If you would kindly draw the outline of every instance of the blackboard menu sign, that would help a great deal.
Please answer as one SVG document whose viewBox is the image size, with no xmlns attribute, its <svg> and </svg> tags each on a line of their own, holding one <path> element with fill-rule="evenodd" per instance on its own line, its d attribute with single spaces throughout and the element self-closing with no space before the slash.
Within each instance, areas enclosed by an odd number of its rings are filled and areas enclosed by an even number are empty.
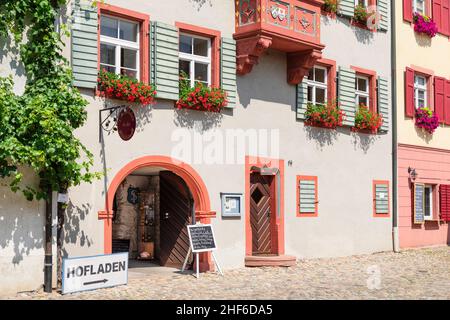
<svg viewBox="0 0 450 320">
<path fill-rule="evenodd" d="M 425 219 L 424 218 L 424 207 L 425 209 L 424 203 L 424 199 L 425 185 L 423 184 L 416 183 L 414 186 L 414 223 L 416 224 L 420 224 L 424 223 Z"/>
<path fill-rule="evenodd" d="M 201 252 L 212 251 L 216 249 L 216 245 L 212 225 L 199 224 L 195 225 L 188 225 L 188 231 L 192 252 Z"/>
</svg>

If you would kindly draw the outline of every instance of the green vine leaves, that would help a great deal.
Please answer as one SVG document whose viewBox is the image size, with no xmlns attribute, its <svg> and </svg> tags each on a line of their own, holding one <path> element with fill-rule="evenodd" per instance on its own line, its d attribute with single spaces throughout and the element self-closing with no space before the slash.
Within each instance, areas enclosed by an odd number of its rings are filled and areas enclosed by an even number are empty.
<svg viewBox="0 0 450 320">
<path fill-rule="evenodd" d="M 13 37 L 14 44 L 18 47 L 21 61 L 24 65 L 27 79 L 24 92 L 21 96 L 14 94 L 12 77 L 0 78 L 0 179 L 8 178 L 10 189 L 15 192 L 21 190 L 28 201 L 45 198 L 49 188 L 56 191 L 63 190 L 83 182 L 91 182 L 102 174 L 90 171 L 94 164 L 93 155 L 74 134 L 75 130 L 83 125 L 87 119 L 86 101 L 72 84 L 73 78 L 69 64 L 62 54 L 62 35 L 67 33 L 67 28 L 63 27 L 57 30 L 55 24 L 60 7 L 66 5 L 67 0 L 23 0 L 0 2 L 0 37 Z M 41 180 L 38 187 L 23 180 L 23 168 L 31 168 Z"/>
</svg>

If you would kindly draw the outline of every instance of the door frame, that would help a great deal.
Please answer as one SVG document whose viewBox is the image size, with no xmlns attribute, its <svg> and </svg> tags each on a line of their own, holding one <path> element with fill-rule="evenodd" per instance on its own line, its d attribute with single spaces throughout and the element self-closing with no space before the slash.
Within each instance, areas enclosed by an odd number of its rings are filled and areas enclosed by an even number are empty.
<svg viewBox="0 0 450 320">
<path fill-rule="evenodd" d="M 246 256 L 253 256 L 252 241 L 252 230 L 250 220 L 250 183 L 251 167 L 256 166 L 261 167 L 265 165 L 268 167 L 279 169 L 280 178 L 278 182 L 275 176 L 273 182 L 274 194 L 273 203 L 279 203 L 279 210 L 275 204 L 275 218 L 271 219 L 272 247 L 272 254 L 283 255 L 285 251 L 284 226 L 284 160 L 250 156 L 245 156 L 245 222 Z"/>
</svg>

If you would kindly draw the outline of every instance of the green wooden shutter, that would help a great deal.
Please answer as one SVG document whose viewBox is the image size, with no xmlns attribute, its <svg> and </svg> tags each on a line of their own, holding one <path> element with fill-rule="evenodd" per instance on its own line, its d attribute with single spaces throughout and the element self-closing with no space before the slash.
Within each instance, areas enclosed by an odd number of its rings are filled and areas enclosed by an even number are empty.
<svg viewBox="0 0 450 320">
<path fill-rule="evenodd" d="M 389 214 L 389 187 L 387 183 L 376 183 L 375 186 L 375 213 L 378 214 Z"/>
<path fill-rule="evenodd" d="M 353 17 L 354 15 L 355 8 L 355 4 L 354 0 L 340 0 L 339 5 L 339 11 L 338 9 L 339 14 L 343 15 L 344 16 Z"/>
<path fill-rule="evenodd" d="M 379 77 L 378 78 L 378 95 L 377 99 L 378 103 L 378 113 L 382 115 L 383 119 L 383 123 L 380 129 L 382 131 L 387 132 L 389 129 L 389 94 L 388 82 L 385 78 Z"/>
<path fill-rule="evenodd" d="M 378 12 L 381 16 L 381 19 L 379 23 L 379 29 L 385 31 L 389 30 L 388 29 L 389 21 L 389 7 L 388 9 L 389 4 L 388 0 L 378 0 L 377 7 Z"/>
<path fill-rule="evenodd" d="M 299 179 L 299 214 L 313 214 L 317 213 L 317 200 L 316 202 L 317 185 L 316 180 L 312 179 Z"/>
<path fill-rule="evenodd" d="M 92 7 L 88 1 L 75 1 L 72 6 L 71 50 L 71 59 L 74 81 L 74 86 L 86 88 L 96 88 L 97 83 L 98 69 L 98 15 L 96 7 Z"/>
<path fill-rule="evenodd" d="M 227 107 L 234 108 L 236 105 L 237 100 L 236 97 L 237 93 L 236 74 L 236 44 L 234 39 L 222 38 L 221 45 L 221 66 L 220 70 L 221 82 L 221 88 L 226 91 L 228 99 L 228 103 Z"/>
<path fill-rule="evenodd" d="M 343 67 L 339 67 L 338 80 L 338 99 L 339 105 L 341 109 L 345 114 L 345 118 L 342 124 L 349 126 L 354 126 L 355 120 L 356 107 L 355 94 L 355 82 L 356 78 L 355 71 L 348 68 Z"/>
<path fill-rule="evenodd" d="M 178 100 L 179 96 L 179 40 L 178 31 L 175 26 L 170 25 L 159 22 L 153 22 L 152 27 L 151 41 L 152 47 L 152 72 L 151 70 L 152 81 L 156 86 L 157 94 L 157 98 L 163 99 Z"/>
<path fill-rule="evenodd" d="M 297 119 L 301 119 L 304 120 L 305 118 L 305 113 L 307 109 L 307 85 L 304 77 L 302 82 L 298 84 L 296 88 L 297 88 Z"/>
</svg>

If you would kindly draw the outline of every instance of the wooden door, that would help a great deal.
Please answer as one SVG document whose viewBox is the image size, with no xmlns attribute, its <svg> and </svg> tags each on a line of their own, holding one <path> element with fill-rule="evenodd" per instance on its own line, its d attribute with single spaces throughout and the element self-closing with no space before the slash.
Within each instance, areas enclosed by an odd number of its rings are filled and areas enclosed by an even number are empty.
<svg viewBox="0 0 450 320">
<path fill-rule="evenodd" d="M 257 255 L 272 254 L 272 248 L 271 219 L 273 208 L 273 201 L 274 197 L 272 196 L 273 190 L 272 186 L 273 180 L 273 176 L 263 176 L 253 172 L 250 179 L 250 220 L 252 232 L 252 249 L 253 255 Z"/>
<path fill-rule="evenodd" d="M 191 201 L 190 193 L 184 181 L 174 173 L 164 171 L 160 173 L 160 250 L 159 257 L 161 265 L 172 267 L 181 267 L 188 252 L 189 246 L 189 241 L 187 229 L 187 225 L 191 224 L 192 216 L 192 209 L 193 201 Z M 191 256 L 189 263 L 193 260 Z"/>
</svg>

